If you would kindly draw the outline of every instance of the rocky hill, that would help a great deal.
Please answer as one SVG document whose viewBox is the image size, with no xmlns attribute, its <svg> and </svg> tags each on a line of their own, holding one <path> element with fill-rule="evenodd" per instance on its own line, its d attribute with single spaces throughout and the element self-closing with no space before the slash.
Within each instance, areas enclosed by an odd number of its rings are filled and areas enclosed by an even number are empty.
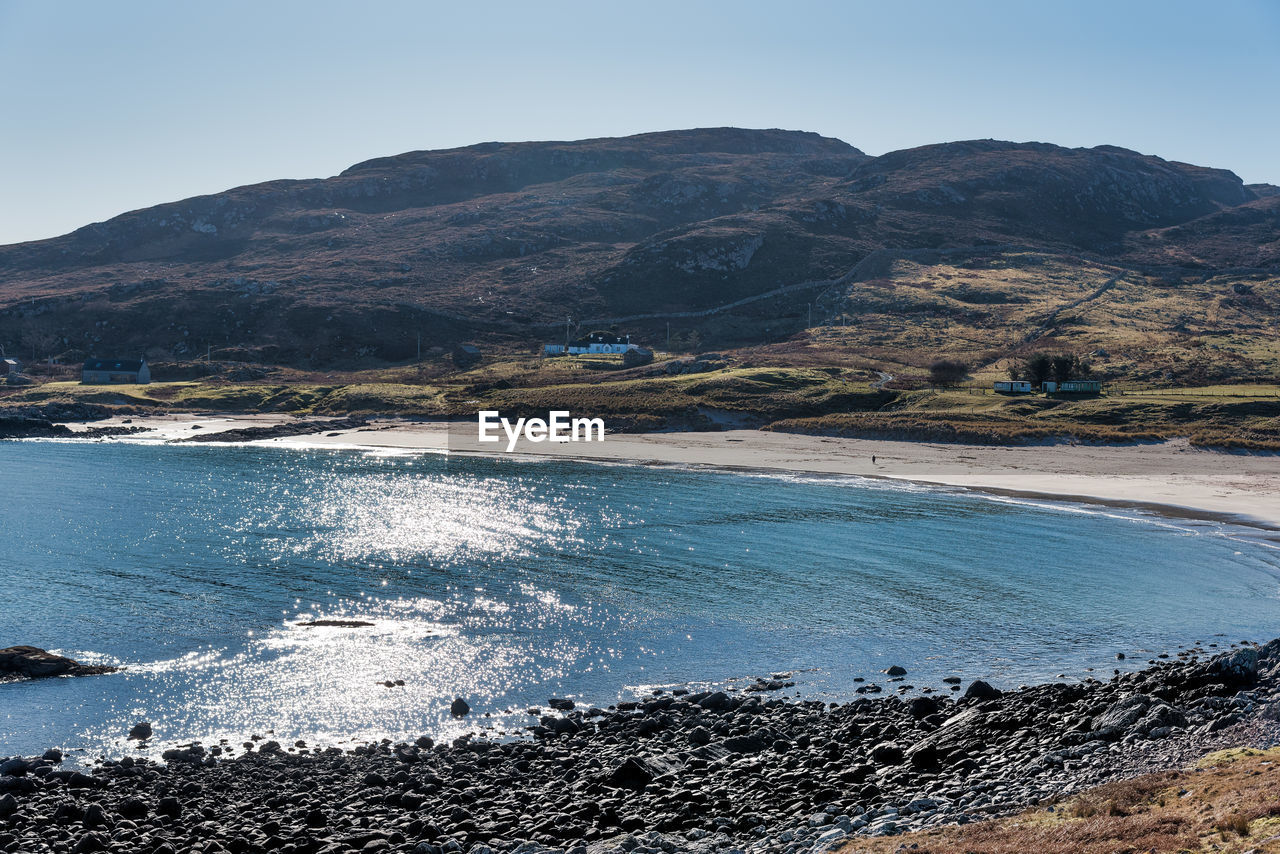
<svg viewBox="0 0 1280 854">
<path fill-rule="evenodd" d="M 224 358 L 318 367 L 368 367 L 412 358 L 421 335 L 425 349 L 475 339 L 517 349 L 534 347 L 571 316 L 580 324 L 617 325 L 654 335 L 668 323 L 695 329 L 702 343 L 728 347 L 781 341 L 811 323 L 855 324 L 862 313 L 920 311 L 914 291 L 900 291 L 902 263 L 1004 267 L 1106 268 L 1144 288 L 1168 287 L 1228 275 L 1261 301 L 1250 310 L 1275 325 L 1268 289 L 1280 272 L 1280 191 L 1268 185 L 1245 185 L 1235 175 L 1106 146 L 1088 149 L 989 141 L 945 143 L 871 157 L 840 141 L 801 132 L 720 128 L 569 142 L 491 143 L 450 150 L 414 152 L 360 163 L 332 178 L 268 182 L 136 211 L 48 240 L 0 247 L 0 343 L 13 352 L 73 359 L 92 353 L 149 353 L 154 358 L 180 358 L 212 349 Z M 975 282 L 976 302 L 937 302 L 927 312 L 974 321 L 974 306 L 1018 302 L 1015 282 Z"/>
</svg>

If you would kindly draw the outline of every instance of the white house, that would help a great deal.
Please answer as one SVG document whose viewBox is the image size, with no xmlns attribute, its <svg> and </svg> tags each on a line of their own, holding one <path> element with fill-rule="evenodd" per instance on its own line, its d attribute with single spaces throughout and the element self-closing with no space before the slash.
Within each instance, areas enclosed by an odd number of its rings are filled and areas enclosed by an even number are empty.
<svg viewBox="0 0 1280 854">
<path fill-rule="evenodd" d="M 16 374 L 20 372 L 21 366 L 17 360 L 6 358 L 0 360 L 0 376 L 5 376 L 11 374 Z"/>
<path fill-rule="evenodd" d="M 548 344 L 544 346 L 544 355 L 562 355 L 567 353 L 571 355 L 592 354 L 623 354 L 631 350 L 639 349 L 639 345 L 630 342 L 630 336 L 620 336 L 605 332 L 596 331 L 583 338 L 570 342 L 567 346 L 562 344 Z"/>
<path fill-rule="evenodd" d="M 144 358 L 136 360 L 108 359 L 87 359 L 83 367 L 82 384 L 117 384 L 121 383 L 146 384 L 151 381 L 150 371 Z"/>
<path fill-rule="evenodd" d="M 1030 382 L 1022 381 L 996 381 L 993 385 L 994 391 L 998 393 L 1032 393 L 1032 387 Z"/>
</svg>

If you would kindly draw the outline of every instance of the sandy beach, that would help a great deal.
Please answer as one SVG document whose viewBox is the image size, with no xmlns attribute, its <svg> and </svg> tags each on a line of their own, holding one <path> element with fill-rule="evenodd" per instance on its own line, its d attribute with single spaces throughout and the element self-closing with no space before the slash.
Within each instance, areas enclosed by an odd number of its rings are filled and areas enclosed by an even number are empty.
<svg viewBox="0 0 1280 854">
<path fill-rule="evenodd" d="M 684 465 L 802 473 L 878 477 L 1028 496 L 1151 507 L 1166 512 L 1213 518 L 1227 518 L 1280 530 L 1280 455 L 1232 453 L 1195 449 L 1185 440 L 1119 446 L 1055 445 L 1004 447 L 810 436 L 750 430 L 610 435 L 601 443 L 521 443 L 513 454 L 650 465 Z M 373 418 L 365 428 L 264 440 L 263 444 L 403 450 L 502 453 L 475 445 L 473 422 L 451 424 Z M 132 425 L 150 429 L 129 439 L 165 441 L 244 427 L 289 423 L 298 419 L 276 415 L 179 415 L 128 418 Z M 119 424 L 127 419 L 120 418 L 95 424 Z"/>
</svg>

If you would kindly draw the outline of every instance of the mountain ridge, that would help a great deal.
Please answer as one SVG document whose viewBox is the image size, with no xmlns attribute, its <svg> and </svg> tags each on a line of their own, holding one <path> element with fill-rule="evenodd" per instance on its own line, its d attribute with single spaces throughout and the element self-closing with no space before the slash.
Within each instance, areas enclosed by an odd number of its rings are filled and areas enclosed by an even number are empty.
<svg viewBox="0 0 1280 854">
<path fill-rule="evenodd" d="M 747 301 L 700 332 L 707 343 L 734 345 L 775 342 L 797 332 L 804 294 L 769 305 L 762 295 L 797 292 L 797 284 L 836 282 L 874 252 L 967 251 L 983 256 L 1003 247 L 1105 264 L 1173 280 L 1223 271 L 1269 275 L 1280 266 L 1280 188 L 1244 182 L 1232 172 L 1161 159 L 1114 146 L 1065 148 L 1047 143 L 970 140 L 921 146 L 872 157 L 845 142 L 802 131 L 705 128 L 573 141 L 487 143 L 435 151 L 414 151 L 360 162 L 329 178 L 274 180 L 131 211 L 54 238 L 0 247 L 0 343 L 68 359 L 106 350 L 180 357 L 215 346 L 237 358 L 316 366 L 407 360 L 418 333 L 438 347 L 481 335 L 503 346 L 533 346 L 538 330 L 565 317 L 680 316 Z M 824 293 L 824 320 L 865 299 L 846 292 L 842 309 Z"/>
</svg>

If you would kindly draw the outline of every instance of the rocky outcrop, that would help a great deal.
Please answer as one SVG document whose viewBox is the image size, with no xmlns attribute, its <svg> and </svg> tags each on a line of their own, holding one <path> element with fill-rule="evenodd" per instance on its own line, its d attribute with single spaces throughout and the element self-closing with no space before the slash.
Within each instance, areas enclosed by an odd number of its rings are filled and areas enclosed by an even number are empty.
<svg viewBox="0 0 1280 854">
<path fill-rule="evenodd" d="M 0 649 L 0 680 L 6 680 L 63 676 L 76 676 L 97 675 L 115 672 L 120 668 L 107 665 L 86 665 L 69 658 L 51 653 L 43 649 L 31 646 L 14 646 Z"/>
<path fill-rule="evenodd" d="M 207 434 L 203 434 L 171 440 L 176 443 L 236 443 L 315 434 L 338 431 L 357 429 L 367 426 L 368 422 L 359 416 L 341 419 L 288 422 L 269 426 L 236 428 Z"/>
<path fill-rule="evenodd" d="M 47 418 L 19 415 L 0 415 L 0 439 L 27 438 L 64 438 L 73 436 L 73 432 L 64 425 L 54 423 Z"/>
</svg>

